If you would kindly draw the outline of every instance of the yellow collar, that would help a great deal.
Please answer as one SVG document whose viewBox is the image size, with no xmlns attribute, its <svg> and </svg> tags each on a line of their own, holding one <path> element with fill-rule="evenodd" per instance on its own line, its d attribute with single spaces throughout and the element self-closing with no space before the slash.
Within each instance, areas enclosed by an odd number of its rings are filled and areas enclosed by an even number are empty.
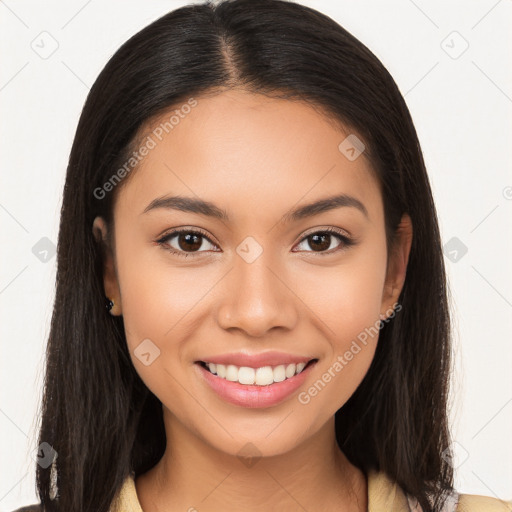
<svg viewBox="0 0 512 512">
<path fill-rule="evenodd" d="M 368 512 L 408 512 L 411 510 L 406 495 L 398 485 L 390 480 L 384 472 L 368 471 Z M 110 512 L 143 512 L 137 496 L 133 472 L 126 479 L 119 494 L 118 500 L 113 503 Z"/>
</svg>

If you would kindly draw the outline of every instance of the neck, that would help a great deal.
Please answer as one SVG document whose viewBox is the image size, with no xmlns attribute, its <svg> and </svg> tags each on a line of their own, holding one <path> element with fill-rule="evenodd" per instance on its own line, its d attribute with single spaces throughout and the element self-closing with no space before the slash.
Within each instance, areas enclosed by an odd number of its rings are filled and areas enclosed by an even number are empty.
<svg viewBox="0 0 512 512">
<path fill-rule="evenodd" d="M 172 512 L 176 510 L 198 510 L 205 512 L 222 510 L 226 512 L 244 511 L 253 512 L 270 509 L 283 511 L 314 510 L 357 512 L 367 510 L 367 483 L 364 473 L 350 463 L 338 446 L 335 437 L 333 417 L 316 433 L 294 449 L 282 454 L 259 458 L 247 444 L 246 451 L 254 457 L 244 457 L 220 451 L 200 439 L 183 425 L 164 406 L 164 417 L 167 440 L 166 450 L 161 460 L 150 470 L 137 478 L 135 483 L 139 500 L 144 512 Z"/>
</svg>

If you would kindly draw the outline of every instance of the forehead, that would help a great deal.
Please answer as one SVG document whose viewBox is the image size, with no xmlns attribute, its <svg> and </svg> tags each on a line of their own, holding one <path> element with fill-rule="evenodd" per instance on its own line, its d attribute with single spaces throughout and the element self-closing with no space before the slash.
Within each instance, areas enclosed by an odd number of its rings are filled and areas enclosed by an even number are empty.
<svg viewBox="0 0 512 512">
<path fill-rule="evenodd" d="M 271 219 L 296 205 L 339 193 L 345 193 L 356 197 L 366 206 L 370 218 L 378 217 L 382 212 L 380 191 L 367 159 L 363 155 L 351 161 L 338 147 L 351 133 L 338 127 L 317 109 L 308 103 L 267 97 L 262 95 L 233 90 L 212 96 L 195 98 L 195 106 L 185 108 L 186 103 L 173 107 L 144 127 L 140 145 L 149 147 L 120 193 L 119 208 L 129 207 L 132 212 L 141 213 L 151 201 L 166 194 L 173 195 L 195 196 L 221 204 L 234 220 L 268 212 Z"/>
</svg>

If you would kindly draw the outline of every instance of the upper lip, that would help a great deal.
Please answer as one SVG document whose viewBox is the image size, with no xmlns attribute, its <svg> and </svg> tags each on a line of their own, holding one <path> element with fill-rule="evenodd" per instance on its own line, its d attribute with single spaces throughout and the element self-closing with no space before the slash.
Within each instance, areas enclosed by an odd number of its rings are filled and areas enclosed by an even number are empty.
<svg viewBox="0 0 512 512">
<path fill-rule="evenodd" d="M 222 354 L 206 357 L 200 361 L 204 362 L 229 365 L 230 364 L 240 367 L 248 367 L 257 368 L 265 366 L 275 366 L 293 363 L 308 362 L 314 358 L 309 356 L 305 356 L 275 351 L 270 351 L 257 354 L 240 353 L 232 353 Z"/>
</svg>

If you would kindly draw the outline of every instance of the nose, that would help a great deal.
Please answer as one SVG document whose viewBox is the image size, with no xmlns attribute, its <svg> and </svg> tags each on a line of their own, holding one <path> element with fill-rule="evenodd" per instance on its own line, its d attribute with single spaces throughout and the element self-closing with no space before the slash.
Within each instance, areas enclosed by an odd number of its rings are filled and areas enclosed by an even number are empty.
<svg viewBox="0 0 512 512">
<path fill-rule="evenodd" d="M 299 300 L 295 292 L 286 284 L 286 272 L 271 264 L 264 251 L 256 260 L 250 263 L 239 257 L 235 258 L 234 267 L 226 277 L 221 304 L 218 310 L 218 323 L 225 330 L 241 330 L 247 335 L 253 337 L 263 337 L 272 329 L 283 329 L 290 330 L 294 328 L 298 320 L 298 304 Z"/>
</svg>

